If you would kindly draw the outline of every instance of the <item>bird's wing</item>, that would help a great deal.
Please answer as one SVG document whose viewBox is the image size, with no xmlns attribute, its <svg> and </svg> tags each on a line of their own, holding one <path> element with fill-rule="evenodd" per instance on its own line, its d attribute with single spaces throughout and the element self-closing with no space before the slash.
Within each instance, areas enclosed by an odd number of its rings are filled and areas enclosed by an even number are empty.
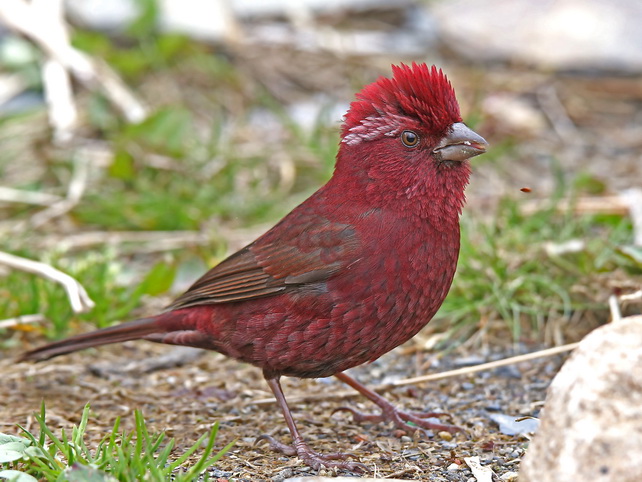
<svg viewBox="0 0 642 482">
<path fill-rule="evenodd" d="M 281 222 L 258 240 L 229 257 L 206 273 L 167 308 L 171 310 L 199 305 L 241 301 L 273 295 L 326 280 L 335 273 L 357 260 L 360 246 L 358 238 L 353 228 L 347 224 L 335 223 L 314 215 L 303 215 L 290 222 Z"/>
</svg>

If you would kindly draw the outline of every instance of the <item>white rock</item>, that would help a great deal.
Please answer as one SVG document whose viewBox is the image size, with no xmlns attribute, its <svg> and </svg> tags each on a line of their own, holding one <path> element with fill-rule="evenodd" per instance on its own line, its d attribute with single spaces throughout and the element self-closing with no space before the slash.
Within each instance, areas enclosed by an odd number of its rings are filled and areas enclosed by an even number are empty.
<svg viewBox="0 0 642 482">
<path fill-rule="evenodd" d="M 642 3 L 638 0 L 560 0 L 543 2 L 539 0 L 458 0 L 435 3 L 431 11 L 437 17 L 444 39 L 449 47 L 471 60 L 495 60 L 538 65 L 545 68 L 576 69 L 598 69 L 636 71 L 642 70 L 642 29 L 638 28 L 642 20 Z"/>
<path fill-rule="evenodd" d="M 549 388 L 540 427 L 521 463 L 520 482 L 575 482 L 580 481 L 603 482 L 611 481 L 626 482 L 642 482 L 642 379 L 642 316 L 635 316 L 601 327 L 587 336 L 559 372 Z"/>
<path fill-rule="evenodd" d="M 87 28 L 105 31 L 120 31 L 127 27 L 136 18 L 138 11 L 134 0 L 66 0 L 65 5 L 66 11 L 73 20 Z"/>
</svg>

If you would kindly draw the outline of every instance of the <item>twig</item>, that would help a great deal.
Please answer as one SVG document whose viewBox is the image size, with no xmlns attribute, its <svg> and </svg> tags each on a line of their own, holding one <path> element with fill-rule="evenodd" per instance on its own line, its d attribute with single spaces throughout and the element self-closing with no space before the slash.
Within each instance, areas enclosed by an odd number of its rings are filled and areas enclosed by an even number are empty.
<svg viewBox="0 0 642 482">
<path fill-rule="evenodd" d="M 46 320 L 45 316 L 41 314 L 32 314 L 30 315 L 23 315 L 16 317 L 3 320 L 0 320 L 0 329 L 4 329 L 13 327 L 19 325 L 42 322 Z"/>
<path fill-rule="evenodd" d="M 579 342 L 560 346 L 490 362 L 434 374 L 400 380 L 387 384 L 375 386 L 373 389 L 378 392 L 385 392 L 395 387 L 418 384 L 431 381 L 474 373 L 544 357 L 551 356 L 571 351 L 579 345 Z M 289 402 L 304 402 L 334 399 L 350 398 L 360 394 L 353 391 L 345 391 L 312 396 L 287 397 Z M 245 405 L 263 405 L 275 403 L 275 398 L 265 398 L 267 399 L 252 400 L 245 402 Z"/>
<path fill-rule="evenodd" d="M 2 75 L 0 78 L 0 106 L 23 91 L 28 87 L 28 84 L 21 74 L 11 74 L 9 75 Z"/>
<path fill-rule="evenodd" d="M 642 246 L 642 188 L 631 188 L 621 193 L 624 203 L 628 205 L 630 216 L 633 223 L 634 241 L 634 245 L 638 246 Z"/>
<path fill-rule="evenodd" d="M 46 58 L 42 66 L 42 75 L 45 97 L 48 107 L 49 120 L 52 127 L 54 140 L 60 143 L 67 143 L 73 138 L 77 125 L 78 117 L 70 76 L 64 65 L 58 60 L 54 58 Z M 39 14 L 43 19 L 47 19 L 47 25 L 50 30 L 50 35 L 58 37 L 62 43 L 70 45 L 69 35 L 64 20 L 63 4 L 62 0 L 32 0 L 31 7 L 34 14 Z"/>
<path fill-rule="evenodd" d="M 62 285 L 66 291 L 72 308 L 77 313 L 87 312 L 92 309 L 95 305 L 82 285 L 72 277 L 44 263 L 31 260 L 6 253 L 0 251 L 0 263 L 9 267 L 36 274 L 56 282 Z"/>
<path fill-rule="evenodd" d="M 63 237 L 50 236 L 37 241 L 37 246 L 45 249 L 57 246 L 66 249 L 80 249 L 98 245 L 117 245 L 126 243 L 151 244 L 145 251 L 151 251 L 155 252 L 171 250 L 183 247 L 187 245 L 205 245 L 210 239 L 205 233 L 197 231 L 93 231 L 67 235 Z"/>
<path fill-rule="evenodd" d="M 627 301 L 642 300 L 642 290 L 639 290 L 632 293 L 624 294 L 620 295 L 620 297 L 619 297 L 621 301 Z"/>
<path fill-rule="evenodd" d="M 70 45 L 61 13 L 58 19 L 56 15 L 50 15 L 47 5 L 51 0 L 36 0 L 28 4 L 26 0 L 1 0 L 0 5 L 0 21 L 4 23 L 10 28 L 28 37 L 35 43 L 52 59 L 58 62 L 86 87 L 90 89 L 99 88 L 124 116 L 130 122 L 140 122 L 146 117 L 147 113 L 145 108 L 114 72 L 105 64 L 94 59 Z"/>
<path fill-rule="evenodd" d="M 575 200 L 563 199 L 558 202 L 553 208 L 558 212 L 564 212 L 573 209 L 573 212 L 579 214 L 605 214 L 626 215 L 629 211 L 629 203 L 621 196 L 618 195 L 614 196 L 582 197 Z M 526 215 L 532 214 L 543 209 L 549 208 L 551 204 L 550 200 L 538 200 L 525 201 L 520 207 L 521 212 Z"/>
<path fill-rule="evenodd" d="M 621 311 L 619 305 L 619 301 L 617 295 L 613 294 L 608 297 L 608 304 L 611 315 L 611 322 L 615 323 L 620 322 L 622 318 Z"/>
<path fill-rule="evenodd" d="M 4 187 L 0 186 L 0 202 L 4 202 L 21 203 L 39 205 L 48 206 L 63 199 L 60 196 L 36 191 L 27 191 Z"/>
<path fill-rule="evenodd" d="M 622 320 L 622 316 L 620 306 L 620 302 L 629 301 L 636 301 L 642 299 L 642 290 L 639 290 L 632 293 L 618 295 L 614 294 L 610 295 L 608 299 L 608 303 L 611 314 L 611 322 L 618 322 Z"/>
<path fill-rule="evenodd" d="M 580 139 L 578 128 L 570 118 L 567 113 L 566 109 L 560 100 L 556 89 L 552 84 L 541 88 L 537 92 L 537 99 L 544 113 L 548 118 L 558 136 L 567 143 L 576 143 Z"/>
<path fill-rule="evenodd" d="M 71 180 L 70 179 L 66 197 L 53 204 L 47 208 L 35 214 L 27 221 L 18 224 L 14 227 L 14 231 L 19 231 L 23 229 L 26 222 L 31 228 L 37 228 L 45 224 L 51 220 L 68 212 L 76 206 L 80 200 L 86 188 L 89 170 L 88 167 L 89 161 L 80 156 L 74 156 L 74 167 Z"/>
<path fill-rule="evenodd" d="M 534 359 L 543 357 L 552 356 L 574 350 L 580 344 L 578 342 L 546 349 L 526 354 L 520 355 L 478 365 L 471 366 L 440 373 L 399 380 L 390 384 L 390 386 L 394 387 L 420 383 L 458 376 L 496 368 Z"/>
</svg>

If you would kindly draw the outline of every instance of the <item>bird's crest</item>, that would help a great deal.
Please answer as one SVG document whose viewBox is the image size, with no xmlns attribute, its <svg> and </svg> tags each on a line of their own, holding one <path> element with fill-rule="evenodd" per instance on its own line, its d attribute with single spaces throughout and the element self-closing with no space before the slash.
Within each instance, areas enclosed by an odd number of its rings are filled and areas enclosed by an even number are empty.
<svg viewBox="0 0 642 482">
<path fill-rule="evenodd" d="M 393 78 L 381 77 L 373 83 L 366 86 L 356 95 L 357 100 L 352 103 L 342 127 L 343 143 L 353 144 L 366 140 L 372 140 L 383 135 L 396 136 L 402 128 L 404 118 L 409 118 L 435 133 L 443 133 L 452 123 L 461 122 L 459 106 L 452 86 L 442 71 L 434 66 L 430 68 L 425 64 L 414 63 L 410 66 L 403 64 L 392 66 Z"/>
</svg>

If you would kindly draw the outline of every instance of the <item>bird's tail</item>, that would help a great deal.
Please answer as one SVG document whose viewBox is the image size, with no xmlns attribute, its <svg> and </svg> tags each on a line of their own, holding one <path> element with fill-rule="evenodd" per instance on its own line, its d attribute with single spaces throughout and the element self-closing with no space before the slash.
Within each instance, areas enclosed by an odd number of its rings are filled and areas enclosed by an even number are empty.
<svg viewBox="0 0 642 482">
<path fill-rule="evenodd" d="M 92 347 L 133 340 L 140 339 L 153 334 L 158 333 L 159 329 L 158 317 L 150 317 L 136 320 L 78 335 L 40 347 L 22 354 L 17 361 L 41 361 L 65 354 Z"/>
</svg>

